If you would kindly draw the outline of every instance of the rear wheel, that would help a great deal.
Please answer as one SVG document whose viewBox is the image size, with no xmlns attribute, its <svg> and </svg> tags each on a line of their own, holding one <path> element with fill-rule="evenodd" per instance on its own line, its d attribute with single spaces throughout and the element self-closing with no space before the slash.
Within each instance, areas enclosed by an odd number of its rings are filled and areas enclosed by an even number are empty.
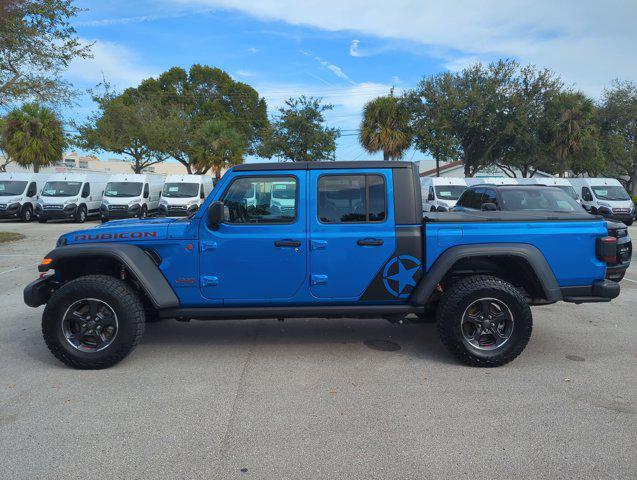
<svg viewBox="0 0 637 480">
<path fill-rule="evenodd" d="M 144 307 L 136 293 L 124 282 L 116 278 L 102 275 L 90 275 L 70 281 L 57 290 L 47 303 L 42 320 L 42 330 L 46 344 L 55 357 L 71 367 L 82 369 L 97 369 L 110 367 L 125 358 L 139 342 L 143 334 L 145 322 Z"/>
<path fill-rule="evenodd" d="M 457 281 L 442 297 L 436 315 L 439 333 L 442 341 L 453 355 L 466 364 L 479 367 L 494 367 L 506 364 L 516 358 L 525 348 L 530 338 L 532 330 L 532 317 L 530 309 L 521 293 L 512 285 L 498 278 L 489 276 L 473 276 Z"/>
</svg>

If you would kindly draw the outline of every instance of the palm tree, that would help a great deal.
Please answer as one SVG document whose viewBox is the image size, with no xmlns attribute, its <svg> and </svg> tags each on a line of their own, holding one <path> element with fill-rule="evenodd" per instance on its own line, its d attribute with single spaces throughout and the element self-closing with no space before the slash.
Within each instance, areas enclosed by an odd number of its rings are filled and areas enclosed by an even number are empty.
<svg viewBox="0 0 637 480">
<path fill-rule="evenodd" d="M 375 153 L 382 150 L 384 160 L 400 159 L 412 143 L 412 135 L 409 125 L 410 116 L 407 108 L 401 100 L 393 95 L 393 88 L 389 96 L 379 97 L 367 103 L 364 108 L 363 117 L 360 128 L 359 140 L 363 148 L 370 153 Z"/>
<path fill-rule="evenodd" d="M 28 103 L 19 108 L 14 109 L 7 115 L 3 131 L 3 146 L 8 156 L 18 164 L 27 167 L 32 167 L 34 172 L 38 172 L 41 167 L 49 165 L 62 159 L 64 149 L 67 145 L 62 123 L 54 111 L 37 103 Z"/>
<path fill-rule="evenodd" d="M 192 155 L 195 173 L 202 174 L 212 169 L 217 180 L 221 178 L 221 170 L 232 165 L 243 163 L 243 156 L 246 149 L 246 145 L 243 136 L 226 122 L 222 120 L 211 120 L 204 123 L 198 130 L 194 140 Z"/>
<path fill-rule="evenodd" d="M 557 97 L 554 107 L 554 123 L 552 127 L 552 144 L 558 164 L 559 176 L 563 177 L 568 169 L 568 158 L 579 152 L 592 133 L 593 129 L 593 114 L 594 106 L 591 100 L 579 92 L 564 92 Z"/>
</svg>

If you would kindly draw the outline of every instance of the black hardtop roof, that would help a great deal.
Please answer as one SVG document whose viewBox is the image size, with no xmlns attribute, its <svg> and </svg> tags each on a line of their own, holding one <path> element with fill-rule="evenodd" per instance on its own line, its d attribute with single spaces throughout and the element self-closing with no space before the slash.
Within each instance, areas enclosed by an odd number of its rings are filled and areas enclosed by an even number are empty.
<svg viewBox="0 0 637 480">
<path fill-rule="evenodd" d="M 404 161 L 320 161 L 318 162 L 281 162 L 259 163 L 241 164 L 233 167 L 233 171 L 261 171 L 284 170 L 309 170 L 332 169 L 351 169 L 408 168 L 414 168 L 415 163 Z"/>
</svg>

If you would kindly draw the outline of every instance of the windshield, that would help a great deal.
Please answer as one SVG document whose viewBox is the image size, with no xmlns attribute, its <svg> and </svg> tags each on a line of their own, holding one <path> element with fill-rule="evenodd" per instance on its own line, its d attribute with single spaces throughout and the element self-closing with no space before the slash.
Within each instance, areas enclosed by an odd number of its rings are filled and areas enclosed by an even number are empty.
<svg viewBox="0 0 637 480">
<path fill-rule="evenodd" d="M 283 199 L 295 199 L 296 193 L 296 185 L 292 183 L 287 184 L 273 184 L 273 188 L 271 194 L 272 198 Z"/>
<path fill-rule="evenodd" d="M 199 193 L 199 184 L 195 183 L 166 183 L 162 192 L 162 196 L 166 197 L 177 198 L 184 198 L 197 197 Z"/>
<path fill-rule="evenodd" d="M 52 182 L 47 182 L 44 187 L 42 192 L 42 196 L 59 197 L 76 196 L 79 192 L 83 182 L 63 181 L 54 181 Z"/>
<path fill-rule="evenodd" d="M 575 190 L 572 186 L 568 185 L 556 185 L 556 187 L 560 189 L 566 193 L 572 198 L 575 200 L 578 200 L 578 196 Z"/>
<path fill-rule="evenodd" d="M 138 182 L 109 182 L 106 187 L 104 194 L 104 196 L 113 197 L 136 197 L 141 195 L 141 191 L 143 184 Z"/>
<path fill-rule="evenodd" d="M 592 189 L 596 197 L 600 200 L 621 201 L 626 200 L 630 200 L 630 198 L 622 186 L 591 186 Z"/>
<path fill-rule="evenodd" d="M 466 188 L 466 186 L 458 185 L 449 185 L 445 186 L 436 186 L 435 189 L 436 197 L 441 200 L 449 200 L 454 201 L 459 199 L 459 198 Z"/>
<path fill-rule="evenodd" d="M 0 196 L 8 196 L 21 195 L 24 191 L 26 187 L 27 183 L 26 181 L 0 181 Z"/>
<path fill-rule="evenodd" d="M 522 210 L 546 211 L 555 212 L 582 212 L 582 207 L 576 201 L 559 188 L 536 188 L 534 189 L 520 188 L 501 189 L 502 207 L 503 210 L 517 211 Z"/>
</svg>

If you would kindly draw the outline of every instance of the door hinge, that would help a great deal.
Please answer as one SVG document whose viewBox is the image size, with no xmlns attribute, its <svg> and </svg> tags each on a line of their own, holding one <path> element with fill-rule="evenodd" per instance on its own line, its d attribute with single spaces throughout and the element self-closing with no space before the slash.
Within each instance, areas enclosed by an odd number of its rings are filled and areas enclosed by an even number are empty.
<svg viewBox="0 0 637 480">
<path fill-rule="evenodd" d="M 211 276 L 201 276 L 201 285 L 202 287 L 213 286 L 217 286 L 219 281 L 218 277 L 210 275 Z"/>
<path fill-rule="evenodd" d="M 323 285 L 328 283 L 328 276 L 323 274 L 314 274 L 312 275 L 311 276 L 311 284 L 312 286 L 317 285 Z"/>
<path fill-rule="evenodd" d="M 204 252 L 208 250 L 216 250 L 217 248 L 217 242 L 200 242 L 200 252 Z"/>
</svg>

